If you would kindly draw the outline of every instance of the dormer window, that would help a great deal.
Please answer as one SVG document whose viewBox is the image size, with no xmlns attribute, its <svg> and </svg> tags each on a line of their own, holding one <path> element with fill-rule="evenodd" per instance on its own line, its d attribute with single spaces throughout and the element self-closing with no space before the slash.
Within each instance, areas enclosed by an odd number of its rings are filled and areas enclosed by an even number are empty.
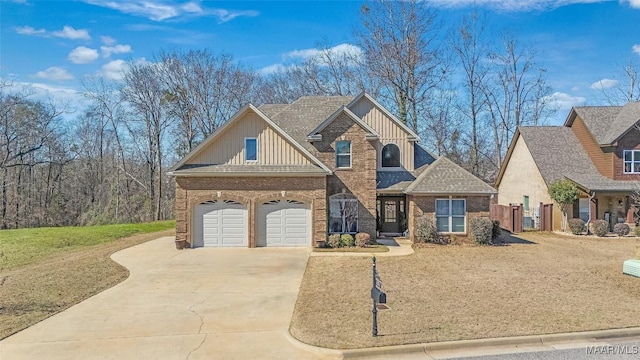
<svg viewBox="0 0 640 360">
<path fill-rule="evenodd" d="M 624 174 L 640 174 L 640 150 L 624 150 L 623 168 Z"/>
<path fill-rule="evenodd" d="M 383 147 L 381 156 L 382 160 L 382 167 L 400 167 L 400 151 L 398 146 L 394 144 L 388 144 Z"/>
<path fill-rule="evenodd" d="M 257 138 L 245 138 L 245 160 L 248 162 L 252 162 L 257 161 Z"/>
</svg>

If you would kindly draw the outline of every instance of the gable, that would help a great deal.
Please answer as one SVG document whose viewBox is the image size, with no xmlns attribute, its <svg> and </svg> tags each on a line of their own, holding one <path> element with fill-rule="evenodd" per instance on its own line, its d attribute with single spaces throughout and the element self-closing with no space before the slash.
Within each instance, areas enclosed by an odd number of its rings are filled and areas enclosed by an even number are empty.
<svg viewBox="0 0 640 360">
<path fill-rule="evenodd" d="M 519 135 L 508 156 L 505 160 L 505 167 L 501 174 L 500 182 L 496 185 L 499 192 L 499 201 L 501 204 L 522 203 L 524 195 L 528 195 L 533 203 L 544 202 L 550 202 L 546 184 L 523 137 Z"/>
<path fill-rule="evenodd" d="M 258 150 L 258 160 L 252 164 L 263 165 L 304 165 L 311 164 L 310 160 L 279 134 L 256 113 L 250 110 L 242 114 L 241 118 L 219 135 L 217 139 L 206 146 L 197 154 L 188 160 L 184 165 L 197 164 L 236 165 L 245 164 L 245 151 L 244 146 L 245 138 L 257 138 Z"/>
<path fill-rule="evenodd" d="M 381 138 L 398 139 L 419 140 L 419 137 L 405 124 L 400 121 L 381 105 L 367 94 L 364 93 L 357 97 L 347 106 L 352 112 L 380 134 Z"/>
<path fill-rule="evenodd" d="M 318 173 L 331 174 L 331 170 L 307 150 L 299 144 L 252 104 L 248 104 L 172 167 L 167 173 L 178 176 L 189 176 L 195 168 L 202 170 L 198 172 L 198 176 L 214 175 L 223 172 L 230 174 L 235 172 L 244 173 L 253 169 L 257 172 L 277 174 L 281 169 L 285 168 L 292 173 Z M 257 159 L 253 161 L 245 161 L 245 151 L 244 146 L 246 138 L 257 138 Z"/>
</svg>

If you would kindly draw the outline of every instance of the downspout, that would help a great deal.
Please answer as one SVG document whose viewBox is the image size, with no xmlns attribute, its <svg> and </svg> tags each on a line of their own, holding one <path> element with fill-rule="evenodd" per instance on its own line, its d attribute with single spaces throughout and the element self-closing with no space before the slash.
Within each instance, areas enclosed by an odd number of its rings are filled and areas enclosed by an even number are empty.
<svg viewBox="0 0 640 360">
<path fill-rule="evenodd" d="M 590 235 L 591 233 L 589 227 L 590 222 L 591 224 L 592 219 L 592 215 L 591 208 L 592 202 L 596 195 L 595 191 L 591 191 L 589 195 L 589 215 L 588 220 L 586 224 L 587 230 L 587 235 Z M 596 216 L 597 218 L 597 213 Z"/>
</svg>

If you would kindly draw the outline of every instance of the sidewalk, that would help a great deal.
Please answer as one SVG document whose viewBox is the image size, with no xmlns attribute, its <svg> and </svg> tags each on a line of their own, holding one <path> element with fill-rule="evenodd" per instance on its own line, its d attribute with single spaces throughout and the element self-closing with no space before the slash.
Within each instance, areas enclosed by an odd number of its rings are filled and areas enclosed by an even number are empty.
<svg viewBox="0 0 640 360">
<path fill-rule="evenodd" d="M 319 257 L 332 256 L 344 256 L 367 257 L 371 257 L 373 256 L 378 257 L 401 256 L 409 255 L 414 253 L 411 240 L 399 238 L 395 239 L 383 238 L 385 239 L 377 239 L 377 243 L 389 247 L 389 252 L 370 252 L 372 253 L 364 252 L 310 252 L 311 257 L 321 256 Z"/>
</svg>

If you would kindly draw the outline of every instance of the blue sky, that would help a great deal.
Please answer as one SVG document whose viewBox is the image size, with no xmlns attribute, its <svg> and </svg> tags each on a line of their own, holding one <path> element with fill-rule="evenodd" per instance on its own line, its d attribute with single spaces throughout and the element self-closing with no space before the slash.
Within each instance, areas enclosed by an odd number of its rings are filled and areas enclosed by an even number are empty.
<svg viewBox="0 0 640 360">
<path fill-rule="evenodd" d="M 30 88 L 37 96 L 65 100 L 78 107 L 82 107 L 81 80 L 84 76 L 100 76 L 117 80 L 126 61 L 150 60 L 160 50 L 182 50 L 207 48 L 215 52 L 227 52 L 243 63 L 263 72 L 300 60 L 312 53 L 321 43 L 347 51 L 353 51 L 352 30 L 358 23 L 361 1 L 202 1 L 154 0 L 136 1 L 98 0 L 70 1 L 0 0 L 0 77 L 13 80 L 14 84 Z M 538 63 L 548 70 L 547 77 L 560 107 L 557 122 L 563 121 L 572 105 L 594 105 L 604 103 L 600 91 L 592 89 L 600 80 L 604 86 L 610 86 L 621 80 L 621 68 L 628 59 L 640 60 L 640 0 L 605 1 L 589 0 L 476 0 L 476 6 L 486 12 L 488 22 L 494 27 L 515 29 L 523 41 L 534 43 L 539 52 Z M 447 26 L 457 23 L 462 15 L 471 11 L 473 4 L 472 0 L 426 0 L 441 11 Z"/>
</svg>

